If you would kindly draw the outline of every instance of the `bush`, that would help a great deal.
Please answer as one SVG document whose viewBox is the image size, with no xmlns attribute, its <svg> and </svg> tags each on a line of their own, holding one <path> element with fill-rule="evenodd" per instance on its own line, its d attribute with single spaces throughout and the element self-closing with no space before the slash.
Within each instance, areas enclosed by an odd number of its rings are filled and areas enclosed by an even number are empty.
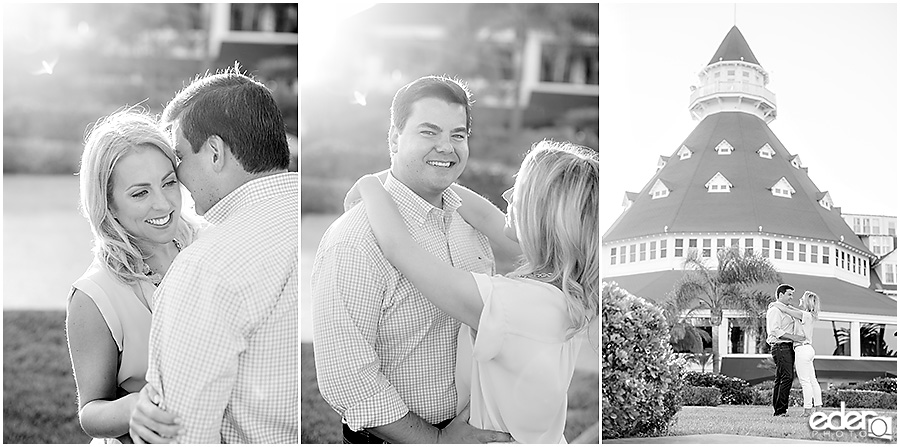
<svg viewBox="0 0 900 447">
<path fill-rule="evenodd" d="M 309 213 L 334 214 L 339 214 L 343 213 L 343 201 L 346 193 L 352 186 L 354 182 L 350 180 L 340 179 L 329 179 L 317 178 L 310 176 L 302 176 L 300 192 L 301 194 L 301 215 Z"/>
<path fill-rule="evenodd" d="M 771 384 L 768 388 L 756 387 L 751 388 L 751 392 L 752 398 L 750 404 L 755 405 L 772 406 L 773 392 Z M 802 407 L 803 404 L 802 389 L 791 388 L 789 395 L 788 407 Z M 825 392 L 823 389 L 823 404 L 825 399 L 824 396 Z"/>
<path fill-rule="evenodd" d="M 602 439 L 642 436 L 658 436 L 667 434 L 674 423 L 674 418 L 680 407 L 679 398 L 683 384 L 681 375 L 685 362 L 675 356 L 669 342 L 668 327 L 660 309 L 644 299 L 632 295 L 614 284 L 603 283 L 602 294 L 602 416 Z"/>
<path fill-rule="evenodd" d="M 712 387 L 697 387 L 689 385 L 685 385 L 681 395 L 682 397 L 682 405 L 687 406 L 717 406 L 721 404 L 721 392 L 718 388 Z"/>
<path fill-rule="evenodd" d="M 823 390 L 822 396 L 823 400 L 823 406 L 839 408 L 843 401 L 847 408 L 865 408 L 896 409 L 897 405 L 897 394 L 878 391 L 860 390 Z"/>
<path fill-rule="evenodd" d="M 896 378 L 888 377 L 878 377 L 850 388 L 850 389 L 874 391 L 878 391 L 897 394 Z"/>
<path fill-rule="evenodd" d="M 61 174 L 67 174 L 71 175 L 78 172 L 83 147 L 76 142 L 55 140 L 15 138 L 5 137 L 3 151 L 3 173 Z"/>
<path fill-rule="evenodd" d="M 684 374 L 684 379 L 685 383 L 695 386 L 708 387 L 714 387 L 720 390 L 722 397 L 722 402 L 726 404 L 737 405 L 743 405 L 750 404 L 753 399 L 749 383 L 742 379 L 709 372 L 701 372 L 689 371 Z"/>
</svg>

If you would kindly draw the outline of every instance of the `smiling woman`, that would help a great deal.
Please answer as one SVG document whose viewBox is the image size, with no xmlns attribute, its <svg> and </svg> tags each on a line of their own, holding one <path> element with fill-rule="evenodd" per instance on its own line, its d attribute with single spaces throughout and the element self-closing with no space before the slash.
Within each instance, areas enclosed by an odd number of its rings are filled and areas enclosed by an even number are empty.
<svg viewBox="0 0 900 447">
<path fill-rule="evenodd" d="M 114 114 L 98 122 L 87 139 L 82 157 L 80 175 L 81 207 L 94 235 L 94 260 L 85 274 L 74 283 L 68 299 L 66 326 L 69 348 L 78 395 L 79 418 L 85 433 L 96 438 L 128 438 L 128 417 L 144 384 L 147 367 L 150 320 L 150 298 L 177 253 L 196 237 L 196 226 L 183 219 L 180 187 L 175 173 L 176 161 L 173 149 L 154 119 L 145 114 L 129 109 Z"/>
</svg>

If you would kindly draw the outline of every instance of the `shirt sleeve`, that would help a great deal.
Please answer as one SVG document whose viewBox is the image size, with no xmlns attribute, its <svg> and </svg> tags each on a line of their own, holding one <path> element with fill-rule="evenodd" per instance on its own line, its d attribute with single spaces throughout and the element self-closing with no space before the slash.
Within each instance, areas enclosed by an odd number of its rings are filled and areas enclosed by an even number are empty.
<svg viewBox="0 0 900 447">
<path fill-rule="evenodd" d="M 787 333 L 784 327 L 780 324 L 782 319 L 781 316 L 781 311 L 774 307 L 770 307 L 767 312 L 767 332 L 772 336 L 777 339 Z"/>
<path fill-rule="evenodd" d="M 375 350 L 378 325 L 384 304 L 384 297 L 390 294 L 385 280 L 386 272 L 381 270 L 364 248 L 342 243 L 338 243 L 318 254 L 312 277 L 314 348 L 318 386 L 323 397 L 343 418 L 345 423 L 354 431 L 388 424 L 406 415 L 409 410 L 397 391 L 382 373 L 380 360 Z"/>
<path fill-rule="evenodd" d="M 157 303 L 152 320 L 147 380 L 162 393 L 166 409 L 180 416 L 186 433 L 178 438 L 179 443 L 220 443 L 222 422 L 237 377 L 238 357 L 246 347 L 245 337 L 251 332 L 249 313 L 237 294 L 219 274 L 189 261 L 174 263 L 157 293 Z"/>
<path fill-rule="evenodd" d="M 492 359 L 500 352 L 507 330 L 507 323 L 502 300 L 496 298 L 494 294 L 494 286 L 492 277 L 484 274 L 472 273 L 475 280 L 484 305 L 479 321 L 478 329 L 473 348 L 473 356 L 476 361 L 485 362 Z"/>
</svg>

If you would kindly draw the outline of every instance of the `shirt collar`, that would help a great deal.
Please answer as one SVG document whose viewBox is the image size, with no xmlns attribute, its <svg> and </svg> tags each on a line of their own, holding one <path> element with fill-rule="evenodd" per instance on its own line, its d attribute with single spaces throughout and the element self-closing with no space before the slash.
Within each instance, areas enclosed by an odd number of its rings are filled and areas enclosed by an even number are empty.
<svg viewBox="0 0 900 447">
<path fill-rule="evenodd" d="M 227 217 L 237 210 L 249 204 L 264 201 L 275 194 L 288 188 L 297 189 L 297 172 L 288 172 L 286 173 L 269 175 L 246 182 L 224 197 L 207 211 L 203 217 L 209 222 L 216 225 L 225 221 Z"/>
<path fill-rule="evenodd" d="M 389 172 L 384 184 L 385 189 L 389 192 L 394 199 L 401 214 L 406 217 L 415 219 L 417 223 L 422 224 L 430 213 L 436 211 L 442 212 L 445 214 L 454 212 L 462 205 L 462 200 L 457 193 L 450 188 L 445 189 L 442 195 L 442 201 L 443 209 L 437 208 L 418 195 L 397 179 Z"/>
</svg>

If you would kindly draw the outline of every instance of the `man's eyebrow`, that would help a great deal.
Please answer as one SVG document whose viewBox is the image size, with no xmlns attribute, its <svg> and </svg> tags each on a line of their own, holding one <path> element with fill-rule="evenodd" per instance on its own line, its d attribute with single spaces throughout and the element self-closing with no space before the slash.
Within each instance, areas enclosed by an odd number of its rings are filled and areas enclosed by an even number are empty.
<svg viewBox="0 0 900 447">
<path fill-rule="evenodd" d="M 433 123 L 428 122 L 424 122 L 419 124 L 419 126 L 423 126 L 439 132 L 444 131 L 441 127 Z M 463 132 L 467 132 L 466 126 L 459 126 L 452 129 L 450 133 Z"/>
<path fill-rule="evenodd" d="M 433 130 L 440 132 L 443 130 L 441 127 L 433 123 L 427 122 L 423 122 L 418 125 L 420 127 L 426 127 Z"/>
</svg>

